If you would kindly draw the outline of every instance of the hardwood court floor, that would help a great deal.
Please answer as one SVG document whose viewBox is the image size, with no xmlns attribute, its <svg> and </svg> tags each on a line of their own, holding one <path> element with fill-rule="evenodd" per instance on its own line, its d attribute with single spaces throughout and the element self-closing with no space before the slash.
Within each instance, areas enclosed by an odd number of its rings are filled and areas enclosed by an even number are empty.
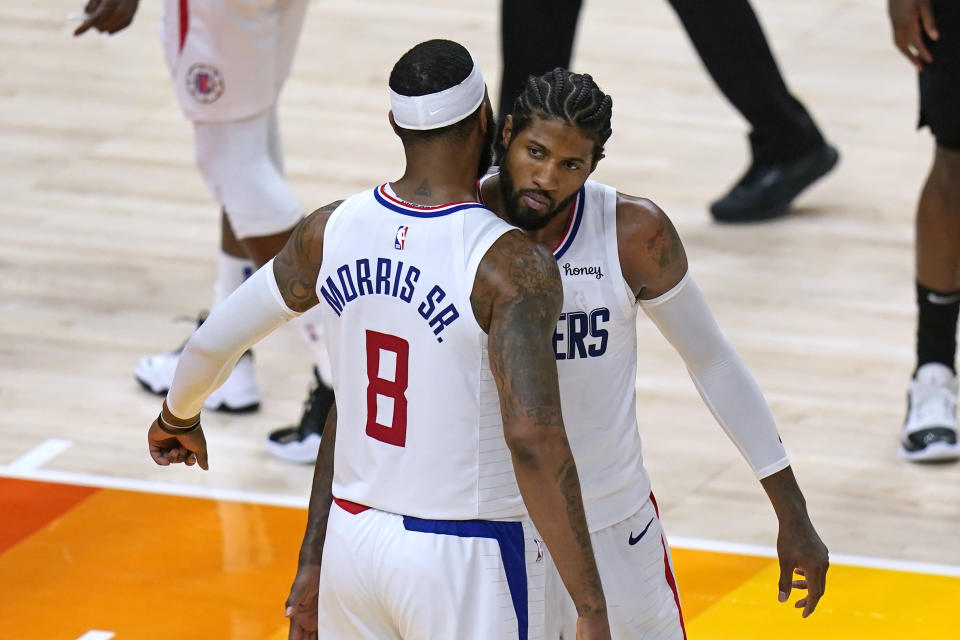
<svg viewBox="0 0 960 640">
<path fill-rule="evenodd" d="M 954 574 L 960 564 L 960 465 L 914 466 L 899 461 L 895 448 L 907 378 L 913 365 L 912 220 L 916 197 L 931 157 L 931 136 L 916 132 L 916 77 L 891 44 L 883 4 L 868 0 L 755 3 L 793 91 L 805 102 L 843 156 L 838 170 L 799 199 L 794 215 L 773 223 L 742 228 L 712 225 L 705 206 L 737 177 L 747 161 L 743 125 L 709 82 L 665 1 L 590 0 L 584 9 L 574 64 L 614 96 L 614 134 L 595 177 L 628 193 L 651 197 L 671 215 L 685 242 L 692 269 L 724 329 L 751 368 L 771 404 L 815 521 L 832 553 L 866 564 Z M 218 230 L 217 210 L 193 167 L 191 133 L 172 98 L 156 33 L 159 2 L 143 2 L 133 28 L 114 37 L 71 38 L 65 14 L 80 8 L 79 2 L 13 0 L 0 5 L 0 455 L 0 476 L 101 486 L 112 481 L 163 493 L 188 485 L 207 492 L 257 491 L 304 504 L 311 469 L 283 464 L 268 456 L 262 441 L 271 429 L 296 420 L 308 381 L 309 365 L 292 331 L 280 331 L 256 350 L 264 407 L 254 416 L 206 416 L 212 471 L 157 468 L 147 458 L 143 434 L 160 403 L 140 390 L 129 372 L 140 355 L 177 346 L 191 328 L 173 319 L 208 305 Z M 478 56 L 494 95 L 498 84 L 498 4 L 495 0 L 420 0 L 413 2 L 327 0 L 313 3 L 280 109 L 290 182 L 307 209 L 400 175 L 400 147 L 386 125 L 388 69 L 402 52 L 420 40 L 440 36 L 463 41 Z M 758 484 L 703 406 L 676 356 L 645 318 L 639 319 L 638 409 L 647 462 L 668 531 L 689 547 L 731 550 L 775 545 L 777 524 Z M 871 626 L 868 637 L 938 611 L 918 609 L 921 599 L 957 598 L 954 583 L 880 571 L 846 582 L 839 566 L 832 570 L 824 610 L 798 630 L 822 629 L 834 610 Z M 28 575 L 54 583 L 86 546 L 102 535 L 117 539 L 116 522 L 133 532 L 151 531 L 150 523 L 95 517 L 73 542 L 33 547 L 53 531 L 71 531 L 70 515 L 113 494 L 98 491 L 64 519 L 34 529 L 21 510 L 0 512 L 3 526 L 34 532 L 0 557 L 4 569 L 29 548 L 47 549 L 63 562 L 33 566 Z M 693 637 L 726 637 L 724 611 L 744 611 L 741 630 L 795 631 L 801 623 L 765 600 L 775 589 L 765 567 L 722 597 L 771 607 L 775 620 L 753 609 L 710 607 L 690 621 Z M 277 551 L 277 582 L 257 581 L 266 616 L 276 616 L 294 558 Z M 138 495 L 130 501 L 161 504 L 166 523 L 189 522 L 175 501 Z M 692 607 L 696 583 L 678 551 L 681 588 Z M 141 578 L 143 588 L 191 578 L 184 570 L 175 578 Z M 69 616 L 44 615 L 35 626 L 65 624 Z M 71 586 L 88 593 L 96 577 Z M 290 524 L 288 544 L 300 535 L 299 524 Z M 273 634 L 282 620 L 256 627 Z M 70 637 L 59 635 L 38 629 L 34 638 Z M 29 594 L 4 578 L 3 589 Z"/>
</svg>

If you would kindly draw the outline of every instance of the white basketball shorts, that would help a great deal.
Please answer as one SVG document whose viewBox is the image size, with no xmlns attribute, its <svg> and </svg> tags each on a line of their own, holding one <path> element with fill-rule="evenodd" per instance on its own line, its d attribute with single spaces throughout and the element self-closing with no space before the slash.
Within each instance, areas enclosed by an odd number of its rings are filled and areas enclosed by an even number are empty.
<svg viewBox="0 0 960 640">
<path fill-rule="evenodd" d="M 318 637 L 342 640 L 538 640 L 543 638 L 545 561 L 543 549 L 529 521 L 441 521 L 405 517 L 337 500 L 331 508 L 323 552 L 319 591 Z"/>
<path fill-rule="evenodd" d="M 652 493 L 638 511 L 625 520 L 591 534 L 592 544 L 603 586 L 613 640 L 682 640 L 686 638 L 669 548 L 659 519 Z M 547 569 L 546 640 L 575 640 L 577 615 L 573 602 L 565 589 L 551 560 Z"/>
<path fill-rule="evenodd" d="M 164 0 L 162 31 L 165 53 L 178 101 L 186 117 L 195 122 L 220 122 L 244 119 L 265 111 L 274 104 L 289 73 L 309 0 Z"/>
</svg>

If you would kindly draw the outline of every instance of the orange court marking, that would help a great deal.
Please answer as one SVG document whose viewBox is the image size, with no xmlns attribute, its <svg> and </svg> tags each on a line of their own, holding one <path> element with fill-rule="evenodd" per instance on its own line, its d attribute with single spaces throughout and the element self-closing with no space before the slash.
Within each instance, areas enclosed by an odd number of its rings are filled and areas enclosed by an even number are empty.
<svg viewBox="0 0 960 640">
<path fill-rule="evenodd" d="M 30 483 L 29 491 L 4 479 L 0 501 L 5 530 L 22 532 L 33 526 L 32 533 L 0 555 L 0 638 L 7 640 L 75 640 L 91 629 L 110 629 L 118 640 L 142 640 L 180 638 L 263 640 L 285 625 L 284 602 L 296 569 L 297 556 L 307 514 L 298 509 L 42 483 Z M 88 496 L 42 524 L 30 509 L 23 509 L 24 523 L 19 524 L 24 495 L 37 506 L 37 511 L 49 514 L 56 510 L 39 508 L 46 501 L 63 506 L 65 495 Z"/>
<path fill-rule="evenodd" d="M 99 490 L 95 488 L 70 485 L 54 484 L 0 477 L 0 511 L 3 515 L 0 521 L 0 555 L 28 536 L 55 520 Z"/>
<path fill-rule="evenodd" d="M 207 640 L 283 640 L 288 632 L 282 608 L 294 573 L 306 517 L 304 509 L 0 478 L 0 640 L 75 640 L 93 629 L 109 629 L 116 640 L 202 639 Z M 952 609 L 960 599 L 960 578 L 840 565 L 830 568 L 827 593 L 813 617 L 804 621 L 791 604 L 801 596 L 794 592 L 788 605 L 776 602 L 778 563 L 774 558 L 674 548 L 673 557 L 690 640 L 765 640 L 776 637 L 807 637 L 825 640 L 867 638 L 871 640 L 940 639 L 957 635 Z"/>
</svg>

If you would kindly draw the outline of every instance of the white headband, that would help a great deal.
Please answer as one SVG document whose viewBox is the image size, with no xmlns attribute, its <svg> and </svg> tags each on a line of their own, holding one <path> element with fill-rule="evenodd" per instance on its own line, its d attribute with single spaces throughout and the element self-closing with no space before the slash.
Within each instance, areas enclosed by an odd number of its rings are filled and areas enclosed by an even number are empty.
<svg viewBox="0 0 960 640">
<path fill-rule="evenodd" d="M 390 89 L 391 106 L 395 123 L 401 128 L 415 130 L 427 130 L 441 128 L 460 121 L 470 115 L 479 107 L 485 96 L 485 83 L 478 64 L 471 54 L 473 68 L 467 78 L 457 85 L 435 93 L 418 96 L 403 96 Z"/>
</svg>

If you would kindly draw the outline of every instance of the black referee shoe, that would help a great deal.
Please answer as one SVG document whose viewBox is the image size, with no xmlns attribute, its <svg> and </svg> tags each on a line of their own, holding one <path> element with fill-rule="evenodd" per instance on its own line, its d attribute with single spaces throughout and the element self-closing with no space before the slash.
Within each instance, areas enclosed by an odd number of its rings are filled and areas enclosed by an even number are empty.
<svg viewBox="0 0 960 640">
<path fill-rule="evenodd" d="M 786 214 L 792 201 L 806 188 L 832 170 L 838 162 L 839 154 L 835 148 L 825 143 L 807 153 L 791 160 L 771 163 L 753 163 L 745 174 L 726 195 L 711 205 L 710 212 L 718 223 L 746 223 L 772 219 Z"/>
<path fill-rule="evenodd" d="M 327 415 L 334 402 L 334 391 L 323 383 L 316 368 L 314 368 L 315 384 L 311 389 L 307 399 L 304 404 L 304 409 L 299 424 L 275 430 L 268 437 L 268 450 L 275 456 L 283 460 L 298 463 L 311 463 L 316 460 Z"/>
</svg>

